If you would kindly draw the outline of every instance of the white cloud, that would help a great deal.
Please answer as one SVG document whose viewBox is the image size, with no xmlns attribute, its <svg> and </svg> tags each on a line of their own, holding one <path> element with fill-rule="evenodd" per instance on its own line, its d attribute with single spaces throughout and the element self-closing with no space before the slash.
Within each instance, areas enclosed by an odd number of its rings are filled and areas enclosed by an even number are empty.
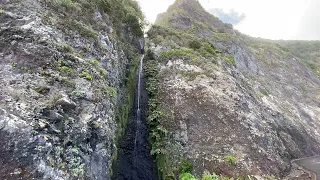
<svg viewBox="0 0 320 180">
<path fill-rule="evenodd" d="M 215 8 L 221 9 L 227 12 L 232 9 L 241 14 L 245 14 L 246 18 L 234 27 L 244 33 L 255 37 L 259 37 L 271 39 L 320 39 L 320 10 L 320 1 L 318 0 L 240 0 L 200 0 L 201 4 L 208 10 Z M 172 4 L 175 0 L 137 0 L 139 1 L 146 16 L 149 21 L 154 22 L 158 13 L 166 11 L 167 7 Z"/>
</svg>

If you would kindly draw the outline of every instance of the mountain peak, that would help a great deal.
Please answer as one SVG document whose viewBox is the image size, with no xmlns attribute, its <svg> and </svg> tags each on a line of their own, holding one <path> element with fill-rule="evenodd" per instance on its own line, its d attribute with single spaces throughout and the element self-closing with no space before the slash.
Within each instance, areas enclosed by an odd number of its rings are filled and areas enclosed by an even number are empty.
<svg viewBox="0 0 320 180">
<path fill-rule="evenodd" d="M 154 25 L 156 25 L 178 29 L 183 30 L 190 29 L 194 28 L 197 23 L 197 25 L 201 24 L 204 25 L 208 28 L 213 29 L 218 32 L 222 30 L 225 32 L 232 33 L 232 28 L 221 21 L 216 17 L 206 11 L 202 6 L 198 0 L 176 0 L 167 10 L 167 11 L 158 15 Z"/>
</svg>

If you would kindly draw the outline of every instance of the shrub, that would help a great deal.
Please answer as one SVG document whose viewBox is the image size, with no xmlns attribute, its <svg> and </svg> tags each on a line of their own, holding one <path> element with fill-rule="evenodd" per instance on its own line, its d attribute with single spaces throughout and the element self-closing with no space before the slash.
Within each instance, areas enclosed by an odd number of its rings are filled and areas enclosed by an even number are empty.
<svg viewBox="0 0 320 180">
<path fill-rule="evenodd" d="M 227 155 L 223 157 L 223 160 L 233 165 L 236 163 L 236 160 L 234 156 L 232 155 Z"/>
<path fill-rule="evenodd" d="M 73 50 L 73 48 L 68 44 L 63 44 L 57 48 L 59 51 L 67 53 L 68 52 L 72 52 Z"/>
<path fill-rule="evenodd" d="M 59 7 L 59 6 L 65 8 L 66 10 L 70 10 L 74 9 L 78 7 L 78 3 L 74 2 L 72 1 L 74 0 L 56 0 L 54 1 L 55 5 Z"/>
<path fill-rule="evenodd" d="M 73 22 L 73 27 L 78 31 L 80 35 L 85 37 L 92 38 L 95 40 L 99 39 L 98 38 L 98 33 L 90 27 L 80 22 L 76 21 Z"/>
<path fill-rule="evenodd" d="M 110 96 L 115 97 L 117 94 L 117 92 L 115 88 L 108 86 L 107 89 Z"/>
<path fill-rule="evenodd" d="M 191 173 L 193 169 L 193 165 L 186 159 L 182 159 L 184 160 L 181 162 L 179 170 L 180 174 L 187 173 Z"/>
<path fill-rule="evenodd" d="M 139 21 L 139 18 L 135 15 L 130 13 L 126 15 L 124 22 L 125 23 L 130 27 L 132 31 L 135 35 L 140 37 L 143 36 L 142 26 Z"/>
<path fill-rule="evenodd" d="M 101 68 L 98 69 L 98 70 L 101 76 L 106 79 L 107 77 L 107 71 L 105 69 Z"/>
<path fill-rule="evenodd" d="M 203 174 L 201 180 L 219 180 L 219 176 L 218 176 L 214 173 L 212 174 Z"/>
<path fill-rule="evenodd" d="M 66 73 L 67 75 L 71 75 L 76 72 L 75 71 L 75 70 L 72 69 L 66 66 L 61 66 L 60 68 L 59 66 L 59 71 L 63 73 Z"/>
<path fill-rule="evenodd" d="M 194 51 L 200 49 L 201 47 L 201 43 L 198 41 L 194 40 L 189 43 L 189 48 L 193 49 Z"/>
<path fill-rule="evenodd" d="M 166 59 L 170 58 L 174 56 L 182 56 L 191 58 L 193 60 L 197 58 L 198 56 L 199 58 L 199 53 L 195 52 L 188 48 L 184 48 L 180 49 L 176 49 L 168 51 L 162 51 L 160 55 L 160 59 Z"/>
<path fill-rule="evenodd" d="M 219 180 L 219 177 L 214 173 L 212 174 L 203 174 L 201 180 Z"/>
<path fill-rule="evenodd" d="M 155 55 L 154 55 L 153 51 L 152 51 L 149 49 L 148 48 L 145 58 L 147 60 L 154 60 L 155 59 Z"/>
<path fill-rule="evenodd" d="M 87 69 L 84 69 L 79 76 L 87 80 L 91 81 L 93 78 L 92 79 L 92 75 L 89 74 Z"/>
<path fill-rule="evenodd" d="M 195 178 L 192 174 L 188 173 L 184 173 L 179 176 L 179 180 L 197 180 L 197 178 Z"/>
<path fill-rule="evenodd" d="M 223 57 L 224 61 L 225 61 L 229 64 L 235 67 L 236 65 L 235 61 L 233 57 L 229 55 L 230 56 L 225 56 Z"/>
<path fill-rule="evenodd" d="M 93 60 L 90 60 L 90 64 L 95 65 L 95 66 L 99 64 L 99 61 L 95 59 L 91 59 Z"/>
</svg>

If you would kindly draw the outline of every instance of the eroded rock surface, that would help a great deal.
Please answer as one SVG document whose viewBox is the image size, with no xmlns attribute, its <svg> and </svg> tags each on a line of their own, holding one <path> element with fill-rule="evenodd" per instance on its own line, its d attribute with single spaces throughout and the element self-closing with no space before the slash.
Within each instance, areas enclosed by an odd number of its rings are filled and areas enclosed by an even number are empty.
<svg viewBox="0 0 320 180">
<path fill-rule="evenodd" d="M 285 177 L 291 169 L 291 160 L 302 157 L 312 156 L 320 153 L 319 129 L 320 125 L 320 80 L 294 56 L 275 42 L 248 37 L 234 30 L 229 26 L 218 21 L 204 10 L 199 3 L 193 0 L 177 0 L 166 13 L 159 15 L 156 25 L 148 33 L 150 40 L 149 47 L 155 54 L 155 58 L 158 63 L 159 73 L 159 90 L 157 98 L 159 104 L 159 109 L 167 115 L 161 120 L 161 124 L 169 133 L 165 140 L 165 147 L 168 151 L 167 173 L 175 172 L 174 168 L 179 166 L 183 158 L 187 157 L 194 166 L 193 173 L 199 176 L 206 172 L 221 174 L 226 176 L 233 177 L 252 175 L 258 176 L 273 175 L 277 177 Z M 236 161 L 235 165 L 226 161 L 226 155 L 234 156 Z M 189 44 L 192 40 L 200 43 L 201 47 L 194 47 Z"/>
<path fill-rule="evenodd" d="M 117 135 L 123 127 L 116 121 L 118 105 L 123 101 L 125 84 L 126 75 L 129 69 L 129 65 L 138 49 L 139 37 L 134 34 L 126 24 L 115 25 L 113 13 L 101 10 L 102 6 L 97 6 L 92 2 L 57 1 L 17 0 L 13 1 L 0 1 L 0 128 L 1 139 L 0 154 L 0 179 L 109 179 L 111 175 L 111 165 L 116 153 L 116 141 Z"/>
</svg>

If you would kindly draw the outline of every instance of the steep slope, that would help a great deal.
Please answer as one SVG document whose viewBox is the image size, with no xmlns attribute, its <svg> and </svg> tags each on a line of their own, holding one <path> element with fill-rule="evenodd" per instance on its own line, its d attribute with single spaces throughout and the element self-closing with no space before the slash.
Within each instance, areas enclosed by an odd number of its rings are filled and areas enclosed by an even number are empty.
<svg viewBox="0 0 320 180">
<path fill-rule="evenodd" d="M 159 168 L 164 178 L 178 176 L 182 174 L 187 166 L 193 165 L 193 173 L 198 176 L 204 173 L 215 173 L 231 177 L 244 177 L 248 175 L 264 176 L 269 175 L 280 177 L 286 176 L 291 168 L 290 160 L 320 153 L 319 129 L 320 125 L 320 81 L 292 54 L 285 48 L 272 41 L 254 38 L 242 34 L 233 29 L 230 25 L 224 24 L 215 17 L 205 11 L 196 0 L 177 0 L 173 5 L 169 7 L 167 12 L 159 15 L 155 25 L 148 32 L 149 61 L 146 66 L 146 70 L 149 80 L 147 88 L 151 96 L 149 122 L 152 129 L 150 136 L 153 141 L 153 148 L 152 153 L 156 154 Z"/>
<path fill-rule="evenodd" d="M 23 0 L 0 1 L 0 128 L 1 140 L 0 155 L 0 179 L 110 179 L 112 161 L 116 157 L 117 141 L 125 126 L 132 98 L 135 71 L 139 63 L 141 45 L 143 41 L 141 26 L 142 14 L 137 3 L 131 0 L 123 1 L 114 0 L 102 1 L 89 1 L 57 0 L 53 1 Z"/>
<path fill-rule="evenodd" d="M 279 44 L 286 48 L 292 53 L 296 56 L 308 67 L 319 77 L 320 77 L 320 41 L 277 41 Z"/>
</svg>

